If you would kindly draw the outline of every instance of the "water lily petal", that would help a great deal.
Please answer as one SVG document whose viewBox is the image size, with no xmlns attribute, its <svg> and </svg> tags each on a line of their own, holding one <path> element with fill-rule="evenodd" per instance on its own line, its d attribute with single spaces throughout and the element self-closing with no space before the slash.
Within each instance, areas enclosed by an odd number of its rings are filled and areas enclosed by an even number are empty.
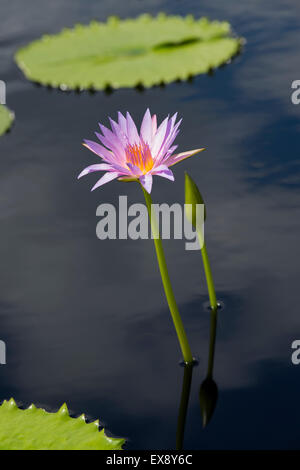
<svg viewBox="0 0 300 470">
<path fill-rule="evenodd" d="M 160 165 L 153 171 L 152 172 L 153 175 L 157 175 L 168 179 L 172 181 L 174 181 L 175 180 L 173 172 L 169 169 L 167 165 Z"/>
<path fill-rule="evenodd" d="M 173 134 L 163 145 L 159 153 L 158 164 L 163 163 L 166 159 L 167 155 L 169 156 L 171 155 L 170 151 L 169 153 L 170 147 L 176 138 L 179 133 L 179 130 L 175 130 Z"/>
<path fill-rule="evenodd" d="M 153 159 L 156 160 L 166 135 L 167 125 L 168 127 L 169 118 L 167 117 L 161 124 L 158 129 L 154 137 L 154 139 L 151 147 L 151 151 Z"/>
<path fill-rule="evenodd" d="M 197 149 L 190 151 L 188 151 L 170 156 L 164 163 L 168 166 L 171 166 L 179 162 L 196 154 L 206 149 L 204 148 L 200 148 L 202 149 Z"/>
<path fill-rule="evenodd" d="M 126 119 L 122 113 L 120 112 L 118 112 L 118 122 L 121 129 L 124 134 L 127 135 L 127 123 Z"/>
<path fill-rule="evenodd" d="M 179 133 L 179 126 L 181 125 L 182 119 L 180 119 L 177 124 L 173 126 L 171 131 L 170 131 L 168 136 L 165 141 L 164 144 L 163 148 L 161 152 L 162 156 L 165 154 L 173 143 Z"/>
<path fill-rule="evenodd" d="M 179 132 L 178 128 L 182 120 L 181 120 L 177 123 L 175 127 L 174 126 L 177 115 L 177 113 L 176 112 L 170 120 L 169 118 L 168 125 L 166 131 L 165 138 L 157 155 L 156 161 L 158 165 L 159 164 L 162 163 L 170 147 L 174 141 L 177 136 Z"/>
<path fill-rule="evenodd" d="M 153 133 L 152 135 L 152 120 L 149 108 L 148 108 L 143 118 L 142 124 L 141 125 L 141 129 L 140 133 L 142 138 L 144 142 L 149 144 L 150 146 L 152 142 Z"/>
<path fill-rule="evenodd" d="M 113 161 L 121 165 L 124 161 L 125 157 L 125 153 L 120 144 L 116 144 L 110 139 L 109 139 L 96 131 L 95 133 L 97 137 L 102 143 L 104 145 L 110 149 L 112 154 L 112 161 Z"/>
<path fill-rule="evenodd" d="M 112 166 L 106 163 L 101 163 L 103 164 L 97 164 L 91 165 L 85 168 L 84 169 L 78 176 L 78 179 L 90 173 L 100 171 L 106 170 L 109 171 L 113 171 L 114 169 Z"/>
<path fill-rule="evenodd" d="M 131 172 L 134 176 L 140 176 L 142 173 L 141 169 L 135 165 L 129 162 L 127 162 L 127 166 L 128 166 Z"/>
<path fill-rule="evenodd" d="M 146 191 L 150 194 L 151 192 L 153 179 L 151 174 L 147 173 L 147 174 L 140 176 L 139 179 L 142 185 Z"/>
<path fill-rule="evenodd" d="M 102 158 L 108 162 L 110 162 L 114 161 L 114 157 L 112 152 L 111 152 L 106 148 L 99 144 L 93 141 L 88 140 L 84 140 L 84 144 L 83 145 L 94 153 Z"/>
<path fill-rule="evenodd" d="M 154 138 L 155 133 L 156 135 L 157 127 L 157 117 L 155 113 L 152 117 L 152 135 Z"/>
<path fill-rule="evenodd" d="M 175 146 L 170 147 L 167 152 L 164 158 L 164 159 L 170 157 L 175 151 L 178 147 L 178 145 L 173 145 Z"/>
<path fill-rule="evenodd" d="M 154 169 L 161 165 L 161 164 L 165 164 L 165 163 L 169 157 L 173 154 L 178 147 L 178 145 L 173 145 L 175 146 L 170 147 L 162 158 L 155 162 L 155 164 L 153 168 Z"/>
<path fill-rule="evenodd" d="M 119 141 L 123 149 L 125 149 L 127 144 L 127 138 L 125 134 L 122 130 L 119 124 L 109 117 L 109 119 L 111 126 L 113 132 L 116 137 Z"/>
<path fill-rule="evenodd" d="M 123 155 L 124 149 L 118 137 L 110 130 L 103 125 L 99 123 L 99 126 L 105 139 L 107 143 L 103 145 L 105 145 L 112 149 L 116 154 L 120 154 L 121 157 Z M 96 133 L 97 137 L 101 136 L 101 134 Z"/>
<path fill-rule="evenodd" d="M 108 172 L 104 174 L 93 187 L 91 190 L 92 191 L 93 191 L 97 188 L 121 176 L 121 173 L 117 172 Z"/>
<path fill-rule="evenodd" d="M 140 143 L 140 138 L 135 124 L 129 112 L 128 111 L 126 115 L 127 125 L 127 134 L 129 142 L 132 145 L 136 144 L 139 145 Z"/>
</svg>

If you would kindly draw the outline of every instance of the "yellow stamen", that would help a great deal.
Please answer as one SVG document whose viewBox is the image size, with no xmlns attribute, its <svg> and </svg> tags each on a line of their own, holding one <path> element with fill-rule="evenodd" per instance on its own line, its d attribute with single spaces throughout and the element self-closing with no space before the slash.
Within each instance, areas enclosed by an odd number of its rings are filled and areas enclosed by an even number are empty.
<svg viewBox="0 0 300 470">
<path fill-rule="evenodd" d="M 126 155 L 126 163 L 131 163 L 137 167 L 145 174 L 150 171 L 153 167 L 154 163 L 148 143 L 141 142 L 140 146 L 136 144 L 132 145 L 128 145 L 125 151 Z"/>
</svg>

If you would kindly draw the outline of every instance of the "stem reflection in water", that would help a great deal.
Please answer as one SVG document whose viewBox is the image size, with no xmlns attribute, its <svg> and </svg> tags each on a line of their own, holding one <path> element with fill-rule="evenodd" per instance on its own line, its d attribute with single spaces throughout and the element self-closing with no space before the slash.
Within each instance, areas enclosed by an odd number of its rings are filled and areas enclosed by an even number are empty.
<svg viewBox="0 0 300 470">
<path fill-rule="evenodd" d="M 184 372 L 182 388 L 180 404 L 178 416 L 177 428 L 176 439 L 176 450 L 180 450 L 183 449 L 184 435 L 185 425 L 189 399 L 191 386 L 194 363 L 190 364 L 184 364 Z"/>
<path fill-rule="evenodd" d="M 203 427 L 206 427 L 213 415 L 215 410 L 218 398 L 218 388 L 216 383 L 213 378 L 213 373 L 215 353 L 218 309 L 211 309 L 210 333 L 209 354 L 208 361 L 207 374 L 205 379 L 200 386 L 199 397 L 202 417 Z"/>
<path fill-rule="evenodd" d="M 215 410 L 218 398 L 218 388 L 216 383 L 213 378 L 213 372 L 215 355 L 218 309 L 211 309 L 210 318 L 210 331 L 209 350 L 207 370 L 206 378 L 202 383 L 200 387 L 199 396 L 203 427 L 206 427 L 213 415 Z M 176 450 L 182 450 L 183 448 L 186 419 L 191 388 L 193 369 L 196 363 L 194 362 L 191 364 L 184 364 L 184 371 L 181 396 L 178 417 L 176 439 Z"/>
</svg>

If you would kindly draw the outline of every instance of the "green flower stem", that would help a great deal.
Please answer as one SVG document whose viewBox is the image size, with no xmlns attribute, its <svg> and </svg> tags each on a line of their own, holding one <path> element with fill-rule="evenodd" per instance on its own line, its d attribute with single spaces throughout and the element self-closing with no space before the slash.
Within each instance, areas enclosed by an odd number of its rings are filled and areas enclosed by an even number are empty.
<svg viewBox="0 0 300 470">
<path fill-rule="evenodd" d="M 155 215 L 151 209 L 152 207 L 152 199 L 148 192 L 142 187 L 144 194 L 148 211 L 156 252 L 158 262 L 161 276 L 168 304 L 181 348 L 184 360 L 184 362 L 188 364 L 193 362 L 193 358 L 181 318 L 178 309 L 168 273 L 164 252 Z"/>
<path fill-rule="evenodd" d="M 217 310 L 218 306 L 215 290 L 212 274 L 210 264 L 208 257 L 205 243 L 203 239 L 203 236 L 200 230 L 197 230 L 198 237 L 201 248 L 201 252 L 203 261 L 204 268 L 206 279 L 208 290 L 210 305 L 213 310 Z"/>
</svg>

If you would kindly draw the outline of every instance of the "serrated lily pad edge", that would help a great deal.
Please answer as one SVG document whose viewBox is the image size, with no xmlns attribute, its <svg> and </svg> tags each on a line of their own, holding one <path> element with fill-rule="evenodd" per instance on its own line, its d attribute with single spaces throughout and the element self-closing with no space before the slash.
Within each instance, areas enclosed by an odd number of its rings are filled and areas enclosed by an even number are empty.
<svg viewBox="0 0 300 470">
<path fill-rule="evenodd" d="M 82 420 L 86 424 L 93 424 L 97 427 L 99 432 L 101 432 L 108 441 L 116 441 L 116 444 L 119 444 L 120 449 L 110 449 L 114 451 L 124 450 L 122 446 L 126 443 L 126 439 L 124 438 L 113 436 L 110 432 L 110 436 L 106 434 L 104 426 L 100 424 L 99 419 L 92 421 L 87 421 L 85 414 L 83 413 L 77 417 L 71 416 L 68 409 L 66 402 L 59 408 L 57 412 L 49 412 L 44 409 L 33 404 L 33 403 L 26 408 L 18 406 L 14 398 L 11 398 L 8 400 L 5 399 L 0 402 L 0 409 L 2 406 L 12 408 L 16 408 L 20 411 L 35 410 L 39 410 L 43 411 L 47 415 L 54 415 L 54 414 L 58 415 L 67 416 L 71 419 L 78 420 L 78 419 Z"/>
<path fill-rule="evenodd" d="M 0 107 L 4 107 L 8 117 L 7 122 L 7 124 L 6 122 L 1 130 L 1 122 L 0 125 L 0 136 L 2 136 L 9 132 L 15 120 L 15 113 L 9 108 L 5 105 L 4 104 L 0 104 Z"/>
<path fill-rule="evenodd" d="M 127 89 L 134 89 L 141 91 L 157 87 L 164 87 L 164 86 L 172 83 L 189 81 L 200 75 L 206 75 L 201 73 L 197 74 L 190 73 L 186 79 L 178 77 L 170 81 L 164 80 L 160 80 L 155 84 L 148 86 L 138 81 L 135 85 L 128 87 L 116 87 L 111 83 L 107 83 L 105 88 L 101 87 L 96 87 L 93 83 L 88 87 L 81 87 L 79 84 L 73 87 L 62 83 L 59 84 L 31 78 L 23 61 L 18 58 L 19 54 L 22 55 L 23 51 L 41 41 L 45 41 L 52 36 L 58 36 L 67 31 L 72 31 L 77 28 L 86 28 L 94 24 L 95 20 L 93 20 L 86 24 L 77 23 L 72 27 L 65 27 L 56 33 L 47 33 L 25 45 L 17 50 L 14 56 L 14 59 L 17 65 L 28 80 L 37 85 L 46 87 L 50 89 L 54 89 L 65 92 L 73 91 L 78 92 L 88 91 L 93 92 L 103 91 L 109 94 L 116 90 Z M 211 68 L 207 71 L 207 75 L 211 75 L 216 70 L 232 62 L 235 58 L 241 54 L 243 48 L 246 43 L 246 38 L 237 36 L 231 29 L 231 35 L 227 37 L 237 40 L 237 49 L 235 53 L 228 58 L 227 58 L 217 67 Z M 102 21 L 96 21 L 103 24 L 116 21 L 125 21 L 133 18 L 120 18 L 115 15 L 107 18 L 106 22 Z M 179 15 L 167 15 L 161 12 L 157 14 L 157 18 L 163 18 L 167 16 L 181 16 Z M 138 19 L 145 16 L 152 16 L 147 14 L 141 14 L 134 19 Z M 194 15 L 188 14 L 186 18 L 194 19 Z"/>
</svg>

